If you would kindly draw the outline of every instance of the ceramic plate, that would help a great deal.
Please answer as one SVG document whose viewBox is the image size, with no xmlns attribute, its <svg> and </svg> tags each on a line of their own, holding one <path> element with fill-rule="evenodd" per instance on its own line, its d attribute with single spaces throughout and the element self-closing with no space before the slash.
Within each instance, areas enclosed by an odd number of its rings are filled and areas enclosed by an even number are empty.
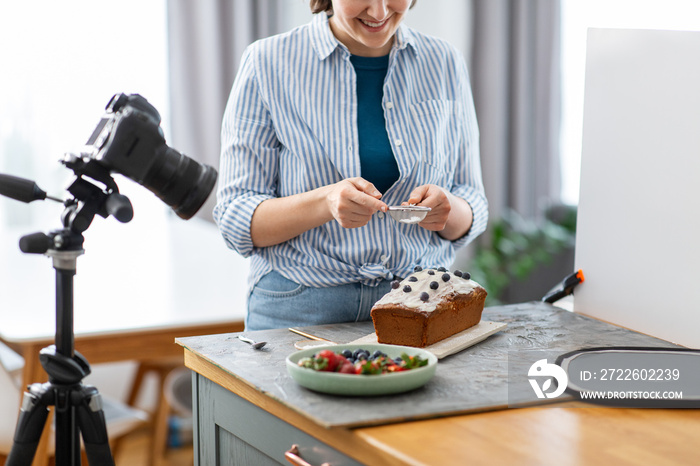
<svg viewBox="0 0 700 466">
<path fill-rule="evenodd" d="M 353 350 L 360 348 L 368 350 L 370 354 L 377 350 L 384 352 L 393 359 L 404 353 L 411 355 L 416 355 L 428 360 L 428 364 L 422 367 L 400 372 L 377 375 L 362 375 L 344 374 L 316 371 L 298 366 L 298 361 L 317 353 L 325 347 L 316 347 L 296 352 L 288 356 L 286 360 L 287 370 L 294 380 L 302 386 L 315 391 L 332 394 L 354 396 L 367 396 L 391 394 L 404 392 L 415 389 L 424 385 L 434 376 L 437 366 L 437 357 L 431 353 L 419 348 L 379 344 L 341 344 L 328 346 L 333 352 L 340 352 L 345 349 Z"/>
</svg>

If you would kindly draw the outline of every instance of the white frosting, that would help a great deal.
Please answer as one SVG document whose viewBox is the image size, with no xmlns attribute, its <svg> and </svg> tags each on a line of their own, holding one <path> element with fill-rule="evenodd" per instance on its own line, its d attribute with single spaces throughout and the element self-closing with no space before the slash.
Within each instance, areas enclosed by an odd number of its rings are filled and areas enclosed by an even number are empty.
<svg viewBox="0 0 700 466">
<path fill-rule="evenodd" d="M 447 296 L 453 294 L 469 294 L 471 291 L 480 286 L 476 281 L 464 279 L 448 272 L 441 272 L 434 269 L 427 269 L 414 273 L 399 283 L 399 287 L 392 290 L 381 298 L 375 305 L 390 304 L 400 304 L 404 306 L 426 312 L 430 312 L 434 311 L 439 303 Z M 428 297 L 427 301 L 420 300 L 423 292 L 427 293 Z M 437 289 L 430 289 L 431 282 L 437 282 Z M 449 281 L 444 281 L 442 277 L 445 273 L 449 274 Z M 403 290 L 406 286 L 410 287 L 411 291 L 407 292 Z M 412 277 L 416 277 L 417 281 L 411 281 Z M 429 274 L 432 270 L 433 275 Z"/>
</svg>

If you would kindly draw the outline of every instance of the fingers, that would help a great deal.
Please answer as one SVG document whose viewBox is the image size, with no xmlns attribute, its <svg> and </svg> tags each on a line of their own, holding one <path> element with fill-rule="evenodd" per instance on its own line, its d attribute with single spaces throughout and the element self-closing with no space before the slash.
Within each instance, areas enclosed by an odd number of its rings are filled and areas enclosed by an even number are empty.
<svg viewBox="0 0 700 466">
<path fill-rule="evenodd" d="M 352 200 L 358 204 L 367 206 L 377 211 L 381 211 L 386 212 L 387 208 L 386 204 L 379 200 L 383 196 L 372 183 L 362 178 L 352 178 L 346 180 L 357 189 L 357 192 L 352 192 L 350 193 Z"/>
<path fill-rule="evenodd" d="M 412 191 L 408 200 L 401 205 L 418 205 L 425 200 L 428 195 L 430 189 L 430 185 L 424 185 L 416 188 Z"/>
<path fill-rule="evenodd" d="M 355 187 L 359 191 L 378 199 L 381 197 L 381 194 L 372 183 L 360 177 L 355 178 L 349 178 L 344 180 Z"/>
<path fill-rule="evenodd" d="M 444 189 L 435 185 L 424 185 L 416 188 L 412 191 L 407 202 L 405 202 L 401 205 L 418 205 L 432 208 L 431 210 L 422 222 L 418 225 L 431 231 L 440 231 L 444 229 L 447 223 L 452 208 L 450 200 L 448 195 Z"/>
<path fill-rule="evenodd" d="M 354 209 L 357 213 L 370 213 L 370 215 L 378 211 L 386 212 L 388 208 L 384 202 L 379 199 L 383 196 L 375 187 L 372 183 L 362 178 L 352 178 L 347 180 L 347 185 L 342 187 L 344 196 L 346 196 L 347 200 L 355 204 Z"/>
<path fill-rule="evenodd" d="M 373 214 L 379 211 L 386 212 L 388 208 L 385 203 L 380 200 L 382 195 L 374 186 L 373 184 L 361 178 L 352 178 L 336 183 L 332 188 L 327 198 L 331 213 L 336 220 L 345 228 L 354 228 L 366 225 L 370 220 Z"/>
</svg>

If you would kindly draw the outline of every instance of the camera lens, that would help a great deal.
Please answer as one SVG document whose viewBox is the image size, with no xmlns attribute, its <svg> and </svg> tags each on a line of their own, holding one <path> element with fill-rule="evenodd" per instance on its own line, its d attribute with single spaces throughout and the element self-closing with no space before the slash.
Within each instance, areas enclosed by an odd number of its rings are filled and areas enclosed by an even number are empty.
<svg viewBox="0 0 700 466">
<path fill-rule="evenodd" d="M 158 196 L 163 202 L 172 207 L 178 216 L 184 219 L 189 219 L 200 209 L 213 189 L 217 178 L 217 171 L 209 165 L 201 164 L 166 145 L 163 145 L 154 158 L 154 162 L 143 180 L 142 185 Z"/>
</svg>

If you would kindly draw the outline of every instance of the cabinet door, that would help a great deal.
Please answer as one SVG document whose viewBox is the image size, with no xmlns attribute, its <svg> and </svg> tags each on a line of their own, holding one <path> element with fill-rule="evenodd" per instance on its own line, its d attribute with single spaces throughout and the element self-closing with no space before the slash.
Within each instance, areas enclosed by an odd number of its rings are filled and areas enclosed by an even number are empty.
<svg viewBox="0 0 700 466">
<path fill-rule="evenodd" d="M 207 466 L 258 465 L 262 466 L 284 464 L 289 464 L 283 456 L 293 445 L 298 445 L 299 454 L 304 460 L 313 465 L 328 463 L 333 466 L 358 466 L 362 464 L 330 447 L 322 442 L 196 373 L 193 373 L 193 398 L 195 422 L 195 465 Z"/>
</svg>

